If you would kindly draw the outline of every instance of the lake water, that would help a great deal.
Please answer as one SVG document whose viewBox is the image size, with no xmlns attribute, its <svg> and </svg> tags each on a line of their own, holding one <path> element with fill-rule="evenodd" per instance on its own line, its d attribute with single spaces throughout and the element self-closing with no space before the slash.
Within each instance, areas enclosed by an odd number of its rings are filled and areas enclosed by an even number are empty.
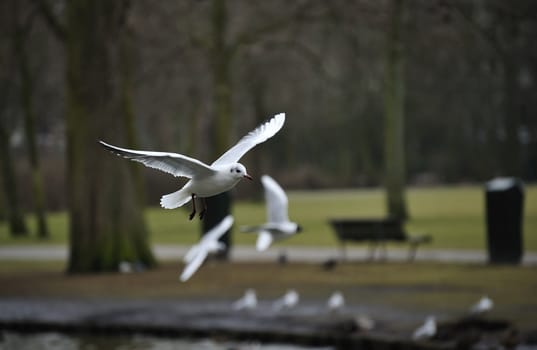
<svg viewBox="0 0 537 350">
<path fill-rule="evenodd" d="M 305 347 L 282 344 L 263 344 L 252 342 L 244 342 L 218 341 L 209 339 L 193 340 L 166 338 L 161 338 L 146 336 L 74 336 L 57 333 L 39 333 L 31 334 L 8 332 L 0 332 L 0 350 L 121 350 L 240 350 L 333 350 L 333 347 Z"/>
</svg>

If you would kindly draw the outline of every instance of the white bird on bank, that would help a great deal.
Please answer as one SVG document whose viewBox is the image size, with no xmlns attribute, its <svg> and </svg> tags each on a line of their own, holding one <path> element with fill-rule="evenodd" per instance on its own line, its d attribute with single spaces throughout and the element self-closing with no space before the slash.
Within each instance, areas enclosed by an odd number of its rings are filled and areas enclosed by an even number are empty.
<svg viewBox="0 0 537 350">
<path fill-rule="evenodd" d="M 265 198 L 267 209 L 267 223 L 257 226 L 245 226 L 241 228 L 241 232 L 257 232 L 259 236 L 256 243 L 256 250 L 261 251 L 266 250 L 274 240 L 278 240 L 290 237 L 295 234 L 301 231 L 301 227 L 297 223 L 289 221 L 288 212 L 288 199 L 284 191 L 274 179 L 267 175 L 263 175 L 261 179 L 265 192 Z"/>
<path fill-rule="evenodd" d="M 283 127 L 285 120 L 285 113 L 280 113 L 275 116 L 246 135 L 236 144 L 210 165 L 204 163 L 196 159 L 181 154 L 164 152 L 144 151 L 121 148 L 99 141 L 101 145 L 113 153 L 143 164 L 148 167 L 154 168 L 171 174 L 177 177 L 191 178 L 180 190 L 163 196 L 160 201 L 162 208 L 171 209 L 180 207 L 192 200 L 193 210 L 189 217 L 190 221 L 196 213 L 195 197 L 201 198 L 203 203 L 203 209 L 200 213 L 200 220 L 204 216 L 206 209 L 205 197 L 213 196 L 229 190 L 235 186 L 242 178 L 252 179 L 247 173 L 245 166 L 238 162 L 244 154 L 256 145 L 261 143 L 272 137 Z"/>
<path fill-rule="evenodd" d="M 251 289 L 247 289 L 245 292 L 244 296 L 239 299 L 232 304 L 232 308 L 235 310 L 241 310 L 246 309 L 250 310 L 256 308 L 257 306 L 257 298 L 255 290 Z"/>
<path fill-rule="evenodd" d="M 272 307 L 275 310 L 280 310 L 285 308 L 287 309 L 295 307 L 298 304 L 299 300 L 299 294 L 294 290 L 289 290 L 285 295 L 278 299 L 273 302 Z"/>
<path fill-rule="evenodd" d="M 344 307 L 345 303 L 344 297 L 342 293 L 338 291 L 335 291 L 329 298 L 327 302 L 327 306 L 330 311 L 338 311 L 342 309 Z"/>
<path fill-rule="evenodd" d="M 231 228 L 234 220 L 232 216 L 228 214 L 221 222 L 211 229 L 203 236 L 199 242 L 191 247 L 182 260 L 187 264 L 182 273 L 179 279 L 183 282 L 187 280 L 197 271 L 208 255 L 225 249 L 225 244 L 219 241 L 220 237 Z"/>
<path fill-rule="evenodd" d="M 491 310 L 492 309 L 494 304 L 492 300 L 487 296 L 483 296 L 480 300 L 473 305 L 472 305 L 470 309 L 470 313 L 474 315 L 480 315 L 485 313 Z"/>
<path fill-rule="evenodd" d="M 432 337 L 436 334 L 437 329 L 436 324 L 436 320 L 434 316 L 431 316 L 427 317 L 423 325 L 422 325 L 414 331 L 412 338 L 415 340 L 428 339 Z"/>
</svg>

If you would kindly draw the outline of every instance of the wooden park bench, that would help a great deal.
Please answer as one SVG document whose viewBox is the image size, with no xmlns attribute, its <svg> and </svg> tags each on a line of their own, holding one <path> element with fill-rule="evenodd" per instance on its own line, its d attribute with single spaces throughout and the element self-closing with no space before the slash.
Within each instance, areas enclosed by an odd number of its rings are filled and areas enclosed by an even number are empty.
<svg viewBox="0 0 537 350">
<path fill-rule="evenodd" d="M 419 234 L 409 235 L 404 230 L 402 221 L 394 218 L 382 218 L 378 219 L 332 219 L 330 222 L 335 231 L 337 237 L 341 244 L 342 257 L 346 260 L 346 251 L 345 242 L 350 241 L 362 242 L 365 241 L 370 242 L 371 246 L 369 259 L 374 259 L 375 251 L 377 247 L 382 245 L 384 252 L 384 258 L 386 255 L 386 242 L 390 241 L 405 242 L 409 244 L 409 251 L 408 258 L 410 261 L 414 260 L 418 246 L 421 244 L 430 242 L 432 239 L 430 235 L 424 234 Z"/>
</svg>

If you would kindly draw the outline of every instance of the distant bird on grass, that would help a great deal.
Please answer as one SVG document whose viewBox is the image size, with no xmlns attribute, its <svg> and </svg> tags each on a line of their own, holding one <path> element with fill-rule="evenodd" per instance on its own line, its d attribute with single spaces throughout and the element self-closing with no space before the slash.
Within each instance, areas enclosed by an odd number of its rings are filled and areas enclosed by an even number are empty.
<svg viewBox="0 0 537 350">
<path fill-rule="evenodd" d="M 264 251 L 271 245 L 274 240 L 278 240 L 290 237 L 295 234 L 301 231 L 301 227 L 297 223 L 289 221 L 288 212 L 288 199 L 284 191 L 274 179 L 267 175 L 263 175 L 261 179 L 265 192 L 265 198 L 267 210 L 267 223 L 257 226 L 245 226 L 241 228 L 241 232 L 257 232 L 259 236 L 256 243 L 256 249 L 259 251 Z"/>
<path fill-rule="evenodd" d="M 283 309 L 287 309 L 295 307 L 298 304 L 299 300 L 299 295 L 295 290 L 291 289 L 291 290 L 287 291 L 285 295 L 278 299 L 273 302 L 272 307 L 273 309 L 278 311 Z"/>
<path fill-rule="evenodd" d="M 232 304 L 232 308 L 235 310 L 243 310 L 247 309 L 248 310 L 255 309 L 257 306 L 257 298 L 255 290 L 251 289 L 247 289 L 245 292 L 244 296 L 236 301 Z"/>
<path fill-rule="evenodd" d="M 180 190 L 163 196 L 160 202 L 162 207 L 168 209 L 179 208 L 191 200 L 193 209 L 189 217 L 190 221 L 196 215 L 195 197 L 200 197 L 203 204 L 203 210 L 198 214 L 202 220 L 207 208 L 204 197 L 210 197 L 229 190 L 235 186 L 242 178 L 253 179 L 247 173 L 245 166 L 238 162 L 243 155 L 256 145 L 261 143 L 272 137 L 283 127 L 285 120 L 285 114 L 281 112 L 246 135 L 236 144 L 210 165 L 204 163 L 196 159 L 181 154 L 127 149 L 118 147 L 99 141 L 102 146 L 113 153 L 143 164 L 148 167 L 154 168 L 171 174 L 177 177 L 191 178 Z"/>
<path fill-rule="evenodd" d="M 470 307 L 470 314 L 475 316 L 484 314 L 492 309 L 494 305 L 493 301 L 487 296 L 483 296 L 480 300 Z"/>
<path fill-rule="evenodd" d="M 436 320 L 434 316 L 430 316 L 428 317 L 427 317 L 423 325 L 422 325 L 413 332 L 412 338 L 415 340 L 420 340 L 432 338 L 436 333 L 437 331 Z"/>
<path fill-rule="evenodd" d="M 232 216 L 228 215 L 218 224 L 206 233 L 197 244 L 193 245 L 186 254 L 182 260 L 187 264 L 180 277 L 180 280 L 184 282 L 190 278 L 199 268 L 209 254 L 224 250 L 226 246 L 224 243 L 218 241 L 223 234 L 231 228 L 234 220 Z"/>
</svg>

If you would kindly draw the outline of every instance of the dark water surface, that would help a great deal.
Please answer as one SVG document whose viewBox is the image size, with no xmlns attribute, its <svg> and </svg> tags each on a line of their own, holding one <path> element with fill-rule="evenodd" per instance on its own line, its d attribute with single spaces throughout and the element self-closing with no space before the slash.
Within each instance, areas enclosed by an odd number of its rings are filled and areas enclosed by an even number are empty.
<svg viewBox="0 0 537 350">
<path fill-rule="evenodd" d="M 9 332 L 2 332 L 0 335 L 0 350 L 121 350 L 224 350 L 331 350 L 334 348 L 328 347 L 305 347 L 282 344 L 264 344 L 253 342 L 236 342 L 220 341 L 209 339 L 183 339 L 161 338 L 146 336 L 75 336 L 58 333 L 38 333 L 32 334 Z"/>
</svg>

